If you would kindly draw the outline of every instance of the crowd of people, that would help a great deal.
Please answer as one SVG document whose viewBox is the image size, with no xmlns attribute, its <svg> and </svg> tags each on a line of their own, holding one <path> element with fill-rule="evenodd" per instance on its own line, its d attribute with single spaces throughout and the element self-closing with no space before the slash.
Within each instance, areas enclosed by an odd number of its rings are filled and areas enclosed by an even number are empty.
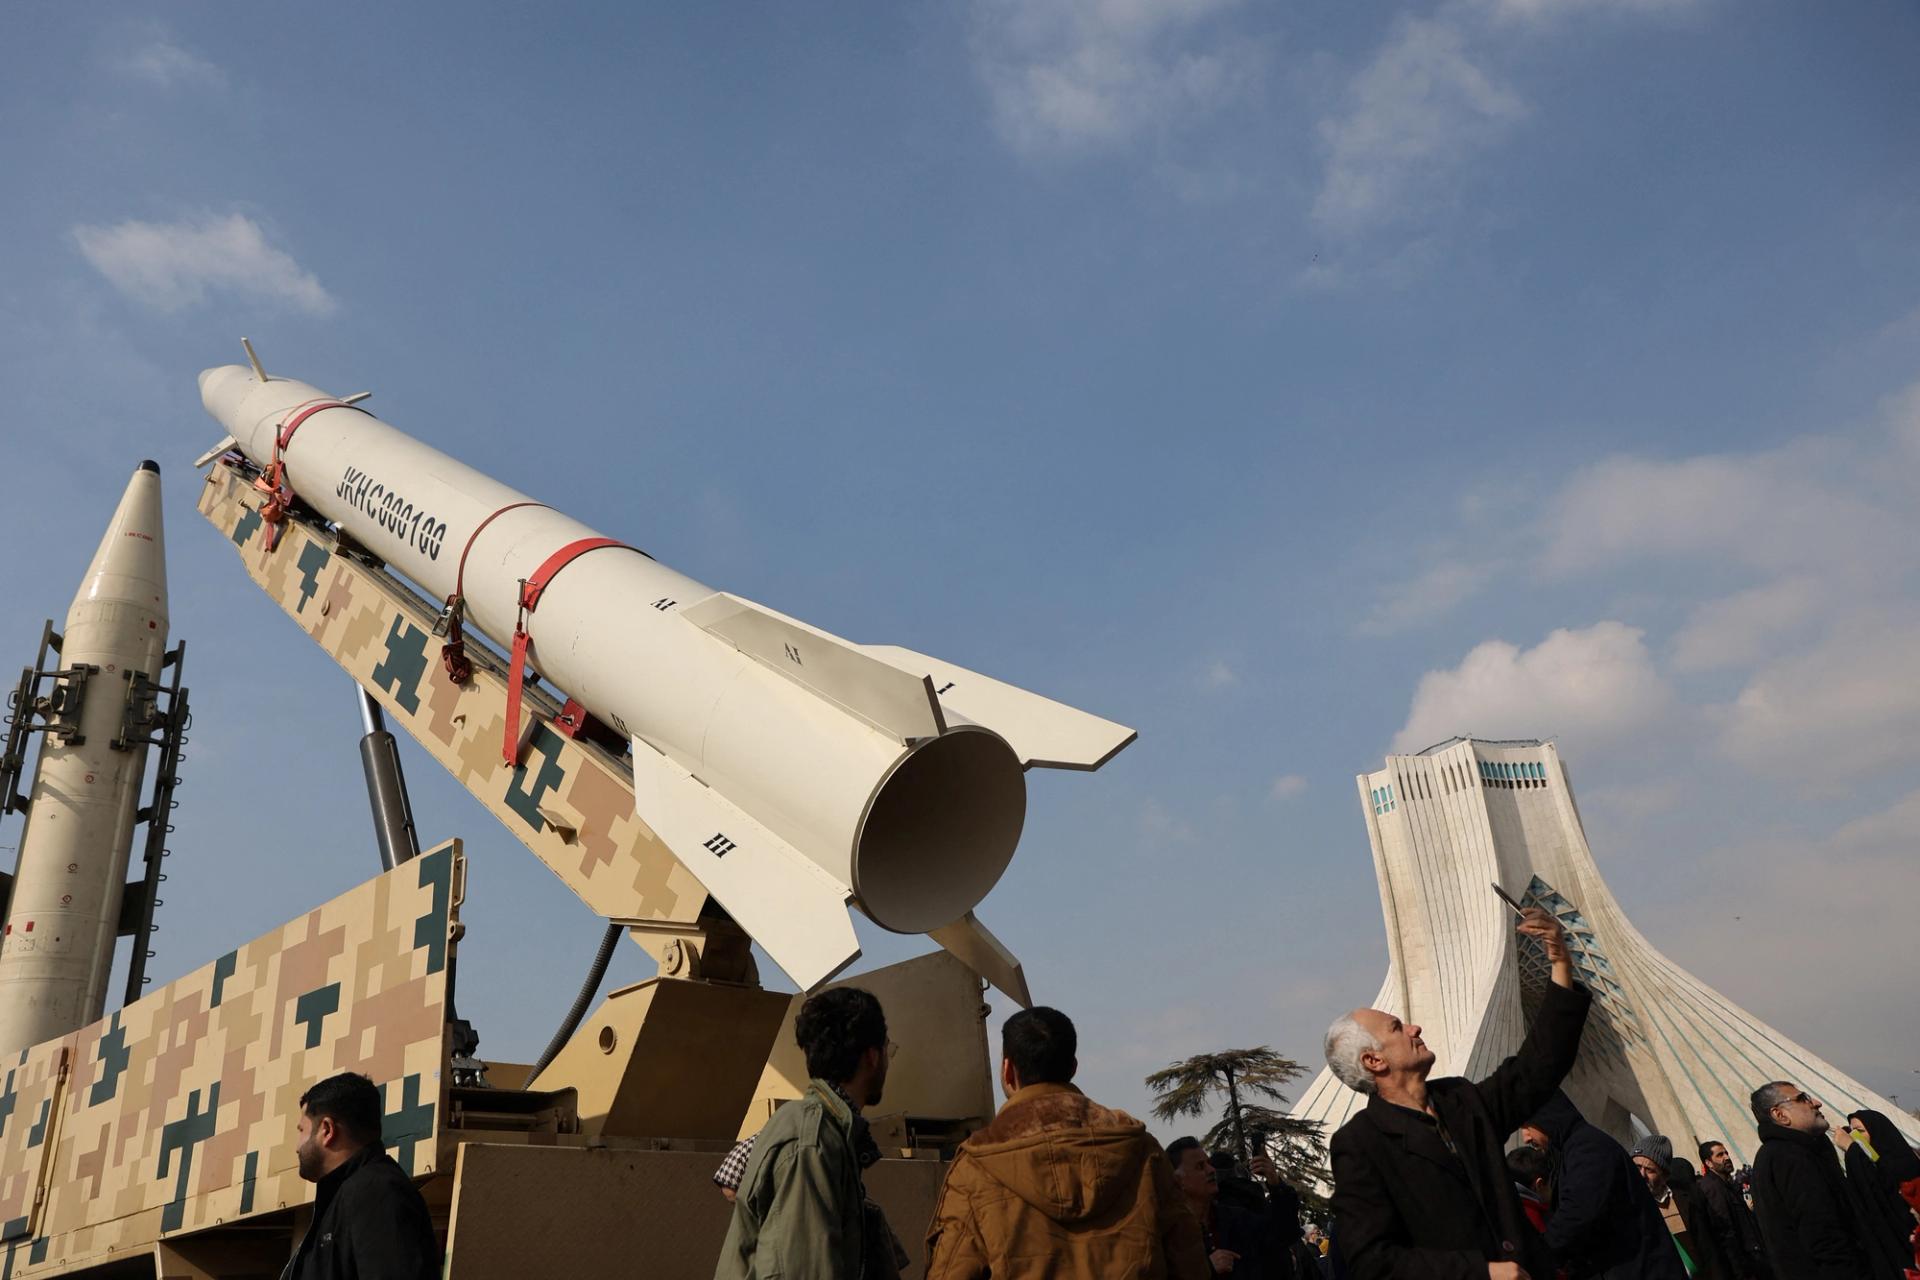
<svg viewBox="0 0 1920 1280">
<path fill-rule="evenodd" d="M 1861 1110 L 1834 1126 L 1819 1100 L 1791 1081 L 1761 1082 L 1749 1099 L 1760 1147 L 1750 1170 L 1737 1170 L 1723 1140 L 1699 1143 L 1700 1168 L 1677 1156 L 1668 1137 L 1650 1134 L 1628 1150 L 1584 1118 L 1560 1088 L 1576 1057 L 1591 997 L 1575 980 L 1560 924 L 1545 912 L 1533 908 L 1518 926 L 1545 946 L 1553 977 L 1520 1050 L 1481 1081 L 1427 1078 L 1436 1060 L 1415 1026 L 1378 1010 L 1356 1010 L 1330 1026 L 1325 1045 L 1329 1066 L 1368 1102 L 1331 1140 L 1333 1273 L 1365 1280 L 1404 1277 L 1687 1280 L 1897 1280 L 1920 1276 L 1914 1229 L 1920 1205 L 1920 1160 L 1886 1115 Z"/>
<path fill-rule="evenodd" d="M 1697 1144 L 1698 1168 L 1658 1134 L 1626 1147 L 1584 1117 L 1561 1089 L 1578 1052 L 1592 996 L 1575 980 L 1560 923 L 1535 908 L 1518 925 L 1546 949 L 1552 977 L 1520 1049 L 1484 1079 L 1428 1078 L 1436 1060 L 1417 1027 L 1381 1010 L 1354 1010 L 1329 1027 L 1324 1048 L 1331 1070 L 1367 1102 L 1331 1139 L 1331 1219 L 1303 1221 L 1301 1198 L 1263 1155 L 1243 1162 L 1186 1136 L 1162 1148 L 1137 1119 L 1094 1102 L 1074 1086 L 1078 1047 L 1072 1022 L 1055 1009 L 1025 1009 L 1004 1024 L 1000 1076 L 1007 1103 L 955 1152 L 926 1237 L 927 1280 L 1048 1277 L 1280 1280 L 1689 1280 L 1920 1280 L 1915 1234 L 1920 1203 L 1920 1159 L 1886 1115 L 1862 1110 L 1831 1126 L 1820 1101 L 1792 1082 L 1765 1081 L 1751 1095 L 1759 1149 L 1751 1168 L 1738 1169 L 1724 1140 Z M 907 1252 L 862 1185 L 861 1171 L 879 1157 L 860 1112 L 879 1099 L 891 1050 L 880 1003 L 864 990 L 838 989 L 809 999 L 796 1028 L 813 1079 L 804 1098 L 779 1110 L 758 1137 L 736 1147 L 714 1177 L 734 1209 L 715 1280 L 803 1277 L 878 1280 L 899 1274 Z"/>
<path fill-rule="evenodd" d="M 1584 1117 L 1560 1087 L 1576 1058 L 1592 996 L 1575 982 L 1560 923 L 1536 907 L 1518 925 L 1546 948 L 1552 977 L 1520 1049 L 1484 1079 L 1428 1078 L 1436 1060 L 1417 1026 L 1380 1010 L 1358 1009 L 1333 1022 L 1324 1044 L 1330 1070 L 1367 1102 L 1331 1139 L 1331 1219 L 1303 1221 L 1301 1197 L 1262 1153 L 1210 1152 L 1194 1137 L 1161 1146 L 1137 1119 L 1097 1103 L 1075 1087 L 1078 1045 L 1073 1022 L 1053 1008 L 1027 1008 L 1004 1023 L 999 1076 L 1006 1104 L 954 1152 L 925 1239 L 927 1280 L 1130 1277 L 1134 1280 L 1629 1280 L 1919 1280 L 1920 1159 L 1888 1117 L 1869 1109 L 1832 1125 L 1819 1100 L 1791 1081 L 1765 1081 L 1750 1096 L 1759 1147 L 1751 1168 L 1737 1169 L 1724 1141 L 1700 1142 L 1697 1168 L 1657 1134 L 1627 1148 Z M 901 1275 L 910 1255 L 863 1181 L 881 1153 L 862 1112 L 881 1100 L 894 1050 L 880 1001 L 864 989 L 836 988 L 808 998 L 795 1021 L 810 1080 L 803 1097 L 778 1109 L 759 1133 L 731 1150 L 712 1178 L 733 1209 L 714 1280 L 884 1280 Z M 347 1073 L 319 1082 L 302 1097 L 296 1149 L 301 1175 L 318 1184 L 314 1215 L 284 1278 L 369 1277 L 421 1280 L 440 1274 L 439 1251 L 421 1193 L 382 1148 L 380 1094 L 366 1077 Z"/>
</svg>

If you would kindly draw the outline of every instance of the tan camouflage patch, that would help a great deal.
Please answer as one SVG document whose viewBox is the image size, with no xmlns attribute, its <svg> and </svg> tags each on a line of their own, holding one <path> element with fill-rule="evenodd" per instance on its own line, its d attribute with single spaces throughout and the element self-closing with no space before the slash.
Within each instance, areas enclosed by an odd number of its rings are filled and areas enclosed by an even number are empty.
<svg viewBox="0 0 1920 1280">
<path fill-rule="evenodd" d="M 450 842 L 382 875 L 68 1037 L 31 1049 L 0 1081 L 0 1276 L 52 1276 L 103 1260 L 147 1253 L 156 1239 L 309 1201 L 312 1187 L 299 1178 L 293 1144 L 299 1097 L 314 1082 L 342 1070 L 360 1070 L 383 1088 L 389 1150 L 417 1176 L 447 1166 L 453 1142 L 444 1132 L 447 990 L 464 868 L 458 842 Z"/>
<path fill-rule="evenodd" d="M 253 579 L 355 679 L 372 692 L 390 718 L 486 805 L 489 811 L 597 914 L 611 920 L 695 921 L 707 899 L 703 888 L 634 813 L 629 769 L 604 751 L 561 734 L 551 727 L 560 707 L 545 689 L 529 687 L 524 701 L 534 721 L 521 767 L 507 768 L 500 757 L 507 695 L 502 663 L 475 637 L 468 640 L 475 675 L 464 688 L 449 681 L 439 660 L 441 640 L 430 633 L 437 610 L 393 576 L 351 561 L 328 533 L 287 522 L 276 549 L 264 553 L 265 528 L 257 510 L 260 498 L 240 471 L 216 463 L 199 498 L 198 510 L 233 542 Z"/>
</svg>

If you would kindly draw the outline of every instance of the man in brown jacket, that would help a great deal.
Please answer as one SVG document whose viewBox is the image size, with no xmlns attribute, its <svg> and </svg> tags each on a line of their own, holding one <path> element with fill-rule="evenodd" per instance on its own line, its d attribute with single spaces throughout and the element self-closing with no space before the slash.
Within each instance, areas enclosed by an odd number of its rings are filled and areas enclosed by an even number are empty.
<svg viewBox="0 0 1920 1280">
<path fill-rule="evenodd" d="M 1008 1100 L 991 1124 L 966 1139 L 949 1168 L 928 1236 L 927 1280 L 1020 1280 L 1024 1277 L 1083 1277 L 1094 1280 L 1208 1280 L 1198 1223 L 1177 1194 L 1165 1154 L 1139 1121 L 1093 1102 L 1070 1083 L 1077 1069 L 1077 1037 L 1071 1021 L 1057 1010 L 1038 1007 L 1015 1014 L 1003 1028 L 1001 1081 Z"/>
</svg>

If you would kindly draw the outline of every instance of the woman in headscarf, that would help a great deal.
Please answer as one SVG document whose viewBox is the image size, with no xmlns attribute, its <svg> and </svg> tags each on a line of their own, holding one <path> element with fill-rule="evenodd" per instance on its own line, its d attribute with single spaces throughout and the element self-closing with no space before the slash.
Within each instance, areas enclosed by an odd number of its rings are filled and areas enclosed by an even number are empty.
<svg viewBox="0 0 1920 1280">
<path fill-rule="evenodd" d="M 1920 1195 L 1920 1161 L 1888 1119 L 1879 1112 L 1857 1111 L 1848 1115 L 1849 1127 L 1835 1130 L 1843 1148 L 1847 1184 L 1861 1222 L 1870 1238 L 1864 1242 L 1870 1253 L 1906 1272 L 1917 1265 L 1914 1242 L 1915 1216 L 1901 1188 L 1913 1183 L 1916 1195 Z M 1881 1136 L 1876 1140 L 1874 1127 L 1881 1127 Z M 1866 1119 L 1872 1115 L 1877 1126 Z"/>
</svg>

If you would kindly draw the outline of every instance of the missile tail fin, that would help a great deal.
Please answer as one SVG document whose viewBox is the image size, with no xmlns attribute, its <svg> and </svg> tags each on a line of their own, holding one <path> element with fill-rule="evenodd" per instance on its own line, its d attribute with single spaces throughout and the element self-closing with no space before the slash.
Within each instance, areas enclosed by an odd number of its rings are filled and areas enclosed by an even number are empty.
<svg viewBox="0 0 1920 1280">
<path fill-rule="evenodd" d="M 904 743 L 941 734 L 947 726 L 923 672 L 917 676 L 857 645 L 736 595 L 719 592 L 679 611 L 683 618 L 876 730 Z"/>
<path fill-rule="evenodd" d="M 958 921 L 929 931 L 928 936 L 981 977 L 1025 1008 L 1032 1008 L 1032 999 L 1021 962 L 970 911 Z"/>
<path fill-rule="evenodd" d="M 632 752 L 636 814 L 803 991 L 832 979 L 860 956 L 860 950 L 847 905 L 848 892 L 791 845 L 645 741 L 635 737 Z"/>
<path fill-rule="evenodd" d="M 1095 771 L 1136 738 L 1135 730 L 955 665 L 897 646 L 864 644 L 862 651 L 904 672 L 927 676 L 945 712 L 995 731 L 1009 743 L 1026 767 Z"/>
</svg>

